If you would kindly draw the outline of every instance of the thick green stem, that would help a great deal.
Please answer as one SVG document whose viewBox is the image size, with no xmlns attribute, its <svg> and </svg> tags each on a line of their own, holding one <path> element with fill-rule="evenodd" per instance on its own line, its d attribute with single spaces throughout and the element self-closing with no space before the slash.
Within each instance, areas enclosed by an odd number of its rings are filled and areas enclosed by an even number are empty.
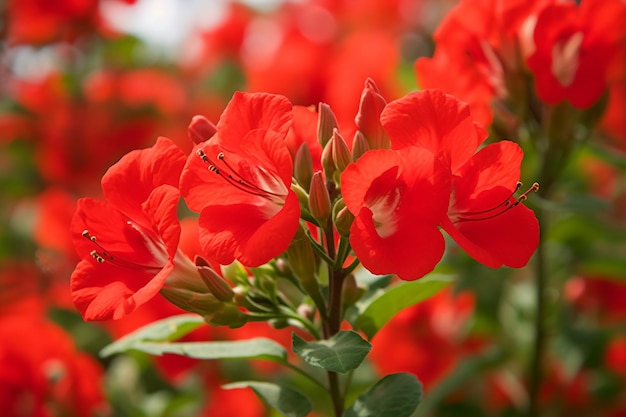
<svg viewBox="0 0 626 417">
<path fill-rule="evenodd" d="M 327 340 L 339 332 L 342 318 L 342 296 L 343 282 L 345 277 L 341 268 L 329 263 L 328 266 L 329 278 L 328 305 L 327 309 L 328 317 L 323 326 L 324 336 Z M 342 417 L 344 409 L 344 400 L 341 391 L 337 372 L 328 372 L 329 392 L 332 400 L 335 417 Z M 334 236 L 332 223 L 330 221 L 325 229 L 324 234 L 327 254 L 331 259 L 336 257 L 334 241 Z"/>
</svg>

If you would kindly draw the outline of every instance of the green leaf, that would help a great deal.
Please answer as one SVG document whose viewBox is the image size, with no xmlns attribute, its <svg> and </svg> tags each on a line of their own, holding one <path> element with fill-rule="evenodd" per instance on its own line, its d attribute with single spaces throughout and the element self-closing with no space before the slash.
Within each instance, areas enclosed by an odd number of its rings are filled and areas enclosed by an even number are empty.
<svg viewBox="0 0 626 417">
<path fill-rule="evenodd" d="M 100 353 L 100 357 L 105 357 L 131 349 L 139 342 L 148 341 L 170 341 L 179 339 L 204 324 L 206 323 L 201 316 L 193 314 L 184 314 L 166 318 L 152 323 L 137 330 L 123 337 L 102 349 Z"/>
<path fill-rule="evenodd" d="M 259 398 L 269 405 L 277 410 L 286 417 L 304 417 L 308 415 L 311 410 L 311 403 L 304 395 L 297 391 L 290 388 L 280 386 L 272 383 L 253 381 L 244 381 L 224 385 L 222 388 L 226 389 L 251 388 Z"/>
<path fill-rule="evenodd" d="M 406 417 L 411 416 L 418 406 L 420 402 L 422 394 L 422 385 L 414 375 L 406 373 L 398 373 L 386 376 L 382 379 L 367 392 L 359 396 L 352 406 L 346 410 L 344 417 Z"/>
<path fill-rule="evenodd" d="M 370 297 L 356 304 L 357 312 L 352 322 L 354 329 L 363 331 L 370 340 L 379 330 L 400 311 L 406 308 L 416 304 L 434 295 L 440 290 L 454 281 L 454 277 L 449 275 L 436 274 L 432 274 L 418 280 L 409 282 L 403 282 L 392 287 L 386 290 L 380 290 L 376 292 Z"/>
<path fill-rule="evenodd" d="M 358 367 L 370 351 L 372 347 L 370 343 L 365 340 L 357 333 L 353 331 L 341 331 L 327 340 L 307 342 L 294 333 L 292 335 L 292 343 L 293 351 L 301 357 L 304 361 L 310 365 L 324 369 L 328 371 L 343 373 Z"/>
<path fill-rule="evenodd" d="M 255 338 L 247 340 L 233 341 L 197 342 L 171 343 L 169 342 L 148 342 L 138 341 L 125 347 L 154 355 L 173 354 L 204 360 L 227 359 L 254 360 L 266 360 L 274 362 L 282 363 L 286 362 L 287 353 L 283 346 L 267 338 Z"/>
</svg>

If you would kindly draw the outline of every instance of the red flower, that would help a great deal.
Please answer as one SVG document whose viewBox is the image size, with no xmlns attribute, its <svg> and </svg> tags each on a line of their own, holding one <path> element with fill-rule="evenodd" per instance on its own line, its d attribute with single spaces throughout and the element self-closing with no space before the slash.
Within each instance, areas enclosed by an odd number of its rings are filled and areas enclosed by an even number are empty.
<svg viewBox="0 0 626 417">
<path fill-rule="evenodd" d="M 450 191 L 450 174 L 445 165 L 438 160 L 432 152 L 418 147 L 407 147 L 399 150 L 375 150 L 367 152 L 355 163 L 348 166 L 341 176 L 342 193 L 346 206 L 356 216 L 350 230 L 350 242 L 356 255 L 367 269 L 376 274 L 396 274 L 404 280 L 415 280 L 430 272 L 441 258 L 446 244 L 437 226 L 445 215 Z"/>
<path fill-rule="evenodd" d="M 208 256 L 223 264 L 230 264 L 235 258 L 247 266 L 258 266 L 279 255 L 286 250 L 297 229 L 300 215 L 299 199 L 290 188 L 293 164 L 285 139 L 292 123 L 292 106 L 285 97 L 262 93 L 248 94 L 239 92 L 234 95 L 217 124 L 217 133 L 208 141 L 197 146 L 188 159 L 181 178 L 181 192 L 190 209 L 200 212 L 199 228 L 201 245 Z"/>
<path fill-rule="evenodd" d="M 574 2 L 556 2 L 543 9 L 538 16 L 534 32 L 535 52 L 527 59 L 527 64 L 534 73 L 537 93 L 542 100 L 550 104 L 555 104 L 565 100 L 570 102 L 573 106 L 583 109 L 590 107 L 605 93 L 607 86 L 607 76 L 618 49 L 624 42 L 626 35 L 623 22 L 626 21 L 626 5 L 618 0 L 585 0 L 578 5 Z"/>
<path fill-rule="evenodd" d="M 76 350 L 71 337 L 55 324 L 36 317 L 18 316 L 0 318 L 0 402 L 3 416 L 11 417 L 24 416 L 42 417 L 59 416 L 87 417 L 96 415 L 105 416 L 110 415 L 110 410 L 106 403 L 101 384 L 103 369 L 94 359 L 82 352 Z"/>
<path fill-rule="evenodd" d="M 393 150 L 414 146 L 421 146 L 434 152 L 449 163 L 452 179 L 452 193 L 448 210 L 448 216 L 443 218 L 441 225 L 446 232 L 476 260 L 490 267 L 505 265 L 512 267 L 524 266 L 538 245 L 539 227 L 534 212 L 520 204 L 530 190 L 517 199 L 513 197 L 519 187 L 520 169 L 523 152 L 516 143 L 505 141 L 488 145 L 475 154 L 477 147 L 488 136 L 484 129 L 472 121 L 468 105 L 435 89 L 410 94 L 389 104 L 381 114 L 381 122 L 390 136 Z M 536 190 L 536 184 L 530 189 Z"/>
<path fill-rule="evenodd" d="M 193 262 L 178 250 L 180 230 L 177 214 L 177 208 L 180 196 L 176 185 L 185 160 L 184 154 L 169 139 L 160 138 L 152 148 L 130 152 L 107 171 L 102 180 L 102 188 L 107 201 L 103 202 L 87 198 L 80 199 L 71 226 L 75 247 L 82 261 L 78 264 L 71 278 L 72 297 L 78 309 L 86 320 L 118 319 L 130 313 L 156 295 L 166 283 L 173 285 L 179 279 L 197 276 Z"/>
</svg>

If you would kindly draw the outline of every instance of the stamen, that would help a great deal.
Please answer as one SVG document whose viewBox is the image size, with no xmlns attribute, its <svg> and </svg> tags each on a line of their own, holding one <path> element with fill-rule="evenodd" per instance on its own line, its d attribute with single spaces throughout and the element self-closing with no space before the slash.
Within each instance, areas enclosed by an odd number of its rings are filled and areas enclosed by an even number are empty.
<svg viewBox="0 0 626 417">
<path fill-rule="evenodd" d="M 455 222 L 471 221 L 488 220 L 494 218 L 503 214 L 517 206 L 528 198 L 528 195 L 532 192 L 537 192 L 539 189 L 539 184 L 536 182 L 527 190 L 523 193 L 512 203 L 510 200 L 523 183 L 518 182 L 515 189 L 512 193 L 506 200 L 490 209 L 476 212 L 465 212 L 461 214 L 471 216 L 469 217 L 459 217 Z M 479 214 L 483 214 L 491 212 L 504 206 L 503 209 L 490 215 L 481 217 L 471 217 Z"/>
<path fill-rule="evenodd" d="M 90 252 L 90 255 L 99 263 L 103 263 L 107 261 L 117 266 L 126 268 L 146 270 L 160 270 L 161 268 L 157 266 L 142 265 L 125 259 L 121 257 L 111 255 L 102 245 L 98 243 L 95 235 L 91 235 L 89 231 L 86 229 L 80 234 L 95 245 L 100 251 L 95 249 Z"/>
<path fill-rule="evenodd" d="M 218 175 L 231 185 L 240 190 L 250 194 L 271 199 L 276 198 L 283 199 L 284 195 L 267 190 L 253 184 L 253 182 L 247 180 L 233 167 L 226 161 L 225 155 L 222 151 L 217 154 L 217 158 L 224 166 L 227 172 L 223 172 L 204 152 L 202 149 L 198 149 L 196 153 L 201 159 L 205 163 L 209 164 L 208 170 Z"/>
</svg>

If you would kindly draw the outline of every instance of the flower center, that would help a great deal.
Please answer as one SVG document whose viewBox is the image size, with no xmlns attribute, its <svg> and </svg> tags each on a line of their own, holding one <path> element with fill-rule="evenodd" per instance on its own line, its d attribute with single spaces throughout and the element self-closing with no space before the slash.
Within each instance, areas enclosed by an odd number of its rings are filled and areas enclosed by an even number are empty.
<svg viewBox="0 0 626 417">
<path fill-rule="evenodd" d="M 103 263 L 107 262 L 119 267 L 147 271 L 155 274 L 159 272 L 167 260 L 168 255 L 163 245 L 151 238 L 138 227 L 128 220 L 126 223 L 134 231 L 139 234 L 143 242 L 152 262 L 145 264 L 131 261 L 121 256 L 112 254 L 112 252 L 106 249 L 103 245 L 99 243 L 96 236 L 90 233 L 87 229 L 82 232 L 82 236 L 91 242 L 95 248 L 89 254 L 99 263 Z"/>
<path fill-rule="evenodd" d="M 400 193 L 398 189 L 394 188 L 387 193 L 370 202 L 367 206 L 372 212 L 372 216 L 377 233 L 381 238 L 385 238 L 396 232 L 398 217 L 395 215 L 396 209 L 400 201 Z"/>
<path fill-rule="evenodd" d="M 229 184 L 246 193 L 264 198 L 281 206 L 284 204 L 288 191 L 280 178 L 273 172 L 268 170 L 261 166 L 248 166 L 246 170 L 248 175 L 242 174 L 240 170 L 235 169 L 226 159 L 224 152 L 219 152 L 216 156 L 217 163 L 211 160 L 201 148 L 196 151 L 197 156 L 204 162 L 208 164 L 208 170 L 219 176 Z"/>
<path fill-rule="evenodd" d="M 453 223 L 472 221 L 488 220 L 506 213 L 526 200 L 531 192 L 537 192 L 539 189 L 539 184 L 536 182 L 518 197 L 515 197 L 516 192 L 520 189 L 523 184 L 518 181 L 514 189 L 508 197 L 498 204 L 488 209 L 477 211 L 471 211 L 455 212 L 450 216 Z"/>
</svg>

